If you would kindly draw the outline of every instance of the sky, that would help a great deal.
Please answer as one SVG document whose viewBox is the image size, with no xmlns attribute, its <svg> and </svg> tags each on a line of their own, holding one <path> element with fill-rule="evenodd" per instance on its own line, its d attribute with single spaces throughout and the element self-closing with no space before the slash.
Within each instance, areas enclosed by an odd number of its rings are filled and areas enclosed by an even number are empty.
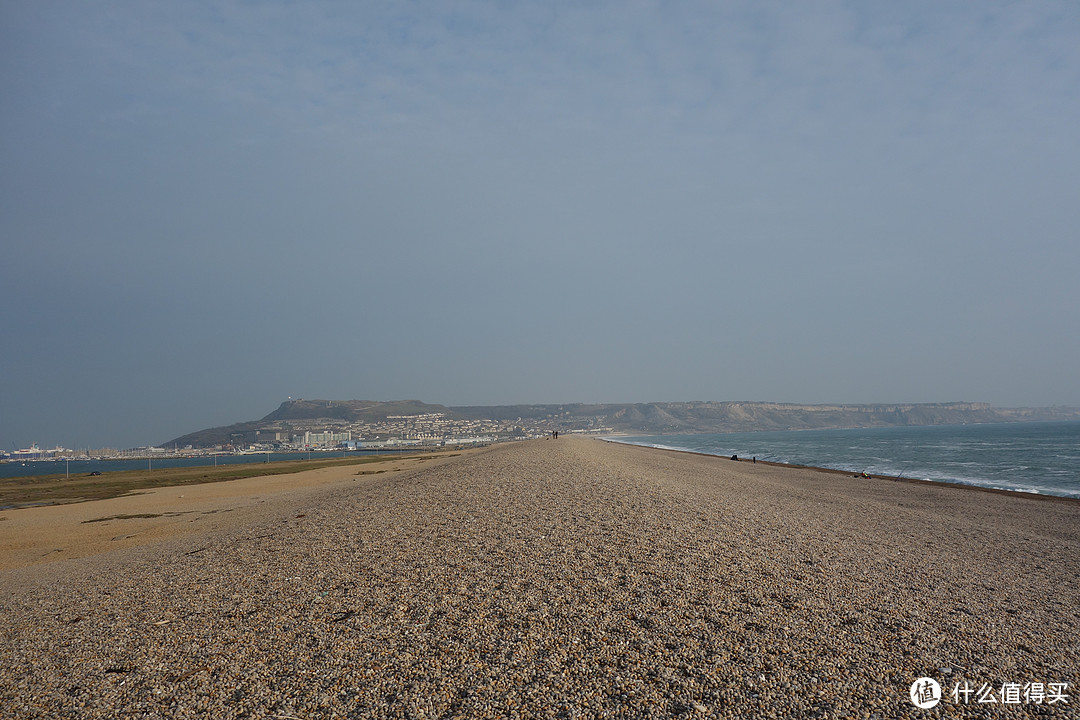
<svg viewBox="0 0 1080 720">
<path fill-rule="evenodd" d="M 1080 404 L 1080 4 L 1055 2 L 658 2 L 156 1 L 0 0 L 0 444 L 4 446 L 128 447 L 161 443 L 193 430 L 263 417 L 287 398 L 418 400 L 449 405 L 716 400 L 833 403 L 982 401 L 1005 407 Z"/>
</svg>

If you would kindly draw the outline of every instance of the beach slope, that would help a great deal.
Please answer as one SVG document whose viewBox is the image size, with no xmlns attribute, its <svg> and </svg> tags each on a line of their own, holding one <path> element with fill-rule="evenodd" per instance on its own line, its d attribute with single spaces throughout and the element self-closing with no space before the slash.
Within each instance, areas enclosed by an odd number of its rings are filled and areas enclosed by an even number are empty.
<svg viewBox="0 0 1080 720">
<path fill-rule="evenodd" d="M 939 680 L 950 717 L 983 717 L 986 705 L 952 690 L 988 686 L 1000 700 L 1015 687 L 1042 687 L 1043 697 L 1009 704 L 1008 717 L 1070 717 L 1080 700 L 1080 503 L 845 476 L 571 438 L 501 445 L 427 466 L 277 494 L 255 508 L 215 516 L 215 524 L 148 544 L 0 572 L 0 717 L 397 717 L 925 717 L 908 696 L 913 681 L 924 676 Z"/>
</svg>

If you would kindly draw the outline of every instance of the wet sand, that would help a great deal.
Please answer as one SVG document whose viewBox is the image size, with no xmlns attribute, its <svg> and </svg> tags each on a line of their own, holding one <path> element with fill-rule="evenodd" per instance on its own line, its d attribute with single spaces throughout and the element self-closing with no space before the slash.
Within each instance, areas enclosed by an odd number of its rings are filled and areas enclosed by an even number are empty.
<svg viewBox="0 0 1080 720">
<path fill-rule="evenodd" d="M 591 439 L 564 438 L 502 445 L 440 462 L 380 475 L 332 477 L 302 488 L 159 506 L 192 514 L 158 518 L 186 529 L 164 538 L 138 532 L 116 550 L 0 571 L 0 717 L 328 717 L 727 717 L 926 717 L 907 696 L 916 677 L 935 677 L 945 688 L 1068 683 L 1069 702 L 996 705 L 1010 717 L 1071 717 L 1080 670 L 1080 509 L 1076 503 L 872 479 L 611 444 Z M 968 702 L 942 701 L 950 717 L 982 717 L 987 705 Z M 137 520 L 111 520 L 116 536 Z M 97 518 L 124 513 L 111 508 L 89 512 Z"/>
</svg>

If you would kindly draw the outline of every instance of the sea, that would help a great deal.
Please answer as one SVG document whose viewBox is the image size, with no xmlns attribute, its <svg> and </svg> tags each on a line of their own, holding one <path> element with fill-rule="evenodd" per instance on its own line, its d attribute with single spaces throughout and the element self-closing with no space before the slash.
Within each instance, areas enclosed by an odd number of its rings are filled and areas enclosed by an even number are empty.
<svg viewBox="0 0 1080 720">
<path fill-rule="evenodd" d="M 817 430 L 610 437 L 610 441 L 729 457 L 735 455 L 786 464 L 814 466 L 858 473 L 956 483 L 1028 493 L 1080 498 L 1080 421 L 887 427 L 866 429 Z"/>
</svg>

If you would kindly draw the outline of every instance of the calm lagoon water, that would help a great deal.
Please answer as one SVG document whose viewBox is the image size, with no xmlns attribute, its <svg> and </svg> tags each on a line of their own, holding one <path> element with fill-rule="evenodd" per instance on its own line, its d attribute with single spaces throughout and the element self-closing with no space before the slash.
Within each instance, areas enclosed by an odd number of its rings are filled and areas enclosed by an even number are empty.
<svg viewBox="0 0 1080 720">
<path fill-rule="evenodd" d="M 0 463 L 0 478 L 54 474 L 87 475 L 93 472 L 108 472 L 126 470 L 138 470 L 185 467 L 260 463 L 305 460 L 321 460 L 364 455 L 379 454 L 373 450 L 330 452 L 265 453 L 236 455 L 220 455 L 216 458 L 207 456 L 187 458 L 182 457 L 103 460 L 72 460 L 12 461 Z M 399 450 L 383 450 L 379 451 L 383 454 L 395 453 Z"/>
</svg>

